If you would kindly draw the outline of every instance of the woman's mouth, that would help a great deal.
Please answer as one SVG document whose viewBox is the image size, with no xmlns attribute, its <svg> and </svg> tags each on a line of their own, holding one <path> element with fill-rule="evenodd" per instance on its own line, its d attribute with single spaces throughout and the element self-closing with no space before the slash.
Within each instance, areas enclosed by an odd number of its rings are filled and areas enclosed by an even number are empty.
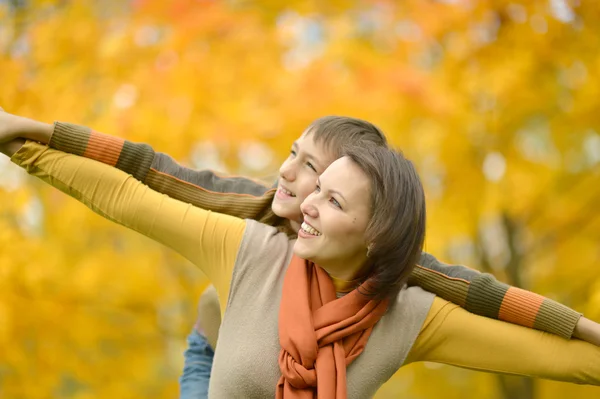
<svg viewBox="0 0 600 399">
<path fill-rule="evenodd" d="M 298 235 L 305 238 L 312 237 L 316 237 L 321 236 L 321 232 L 315 229 L 307 223 L 303 222 L 299 231 Z"/>
</svg>

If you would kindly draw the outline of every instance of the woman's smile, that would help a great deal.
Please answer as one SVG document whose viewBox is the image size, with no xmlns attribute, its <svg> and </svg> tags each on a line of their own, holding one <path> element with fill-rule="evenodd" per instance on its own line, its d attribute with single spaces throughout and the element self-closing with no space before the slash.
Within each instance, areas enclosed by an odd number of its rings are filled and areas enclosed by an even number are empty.
<svg viewBox="0 0 600 399">
<path fill-rule="evenodd" d="M 306 222 L 303 222 L 299 230 L 298 235 L 299 237 L 304 238 L 316 238 L 321 236 L 321 233 L 305 221 Z"/>
</svg>

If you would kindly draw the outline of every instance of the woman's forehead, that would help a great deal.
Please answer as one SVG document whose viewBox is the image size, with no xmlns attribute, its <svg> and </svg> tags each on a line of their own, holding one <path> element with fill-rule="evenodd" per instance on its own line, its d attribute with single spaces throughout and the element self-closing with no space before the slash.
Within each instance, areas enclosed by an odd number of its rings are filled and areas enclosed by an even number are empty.
<svg viewBox="0 0 600 399">
<path fill-rule="evenodd" d="M 354 201 L 358 204 L 362 203 L 366 206 L 370 206 L 370 199 L 371 186 L 370 179 L 358 165 L 348 157 L 345 156 L 334 161 L 324 172 L 319 178 L 319 180 L 324 188 L 339 192 L 345 199 Z"/>
</svg>

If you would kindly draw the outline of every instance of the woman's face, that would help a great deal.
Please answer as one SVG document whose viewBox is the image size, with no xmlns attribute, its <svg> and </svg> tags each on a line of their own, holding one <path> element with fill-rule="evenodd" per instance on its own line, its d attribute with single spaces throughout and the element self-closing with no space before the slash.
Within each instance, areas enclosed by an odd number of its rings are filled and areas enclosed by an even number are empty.
<svg viewBox="0 0 600 399">
<path fill-rule="evenodd" d="M 294 247 L 295 254 L 302 258 L 310 260 L 320 265 L 331 275 L 342 280 L 353 280 L 366 261 L 367 244 L 365 240 L 365 234 L 371 215 L 371 189 L 369 179 L 359 167 L 347 157 L 342 157 L 331 164 L 321 175 L 318 179 L 316 190 L 307 197 L 301 205 L 301 209 L 304 220 Z"/>
<path fill-rule="evenodd" d="M 284 162 L 280 168 L 280 175 L 277 191 L 272 203 L 272 209 L 276 215 L 289 219 L 293 222 L 296 222 L 298 228 L 303 219 L 302 213 L 300 209 L 300 205 L 306 198 L 310 194 L 315 190 L 317 178 L 333 161 L 336 158 L 322 146 L 315 143 L 312 134 L 306 132 L 293 143 L 289 156 Z"/>
</svg>

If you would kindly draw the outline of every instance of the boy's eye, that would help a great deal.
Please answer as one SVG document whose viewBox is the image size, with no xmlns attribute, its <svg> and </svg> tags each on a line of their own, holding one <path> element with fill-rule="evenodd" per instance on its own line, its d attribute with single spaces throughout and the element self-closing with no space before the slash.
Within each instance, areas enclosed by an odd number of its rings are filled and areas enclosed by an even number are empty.
<svg viewBox="0 0 600 399">
<path fill-rule="evenodd" d="M 315 189 L 316 194 L 317 193 L 320 192 L 320 187 L 318 184 Z"/>
<path fill-rule="evenodd" d="M 296 151 L 292 149 L 291 151 L 290 149 L 290 155 L 295 156 L 296 156 Z"/>
<path fill-rule="evenodd" d="M 308 167 L 312 169 L 313 171 L 317 172 L 316 169 L 312 163 L 308 162 L 306 163 Z"/>
<path fill-rule="evenodd" d="M 341 205 L 334 197 L 331 197 L 330 201 L 332 204 L 342 210 Z"/>
</svg>

